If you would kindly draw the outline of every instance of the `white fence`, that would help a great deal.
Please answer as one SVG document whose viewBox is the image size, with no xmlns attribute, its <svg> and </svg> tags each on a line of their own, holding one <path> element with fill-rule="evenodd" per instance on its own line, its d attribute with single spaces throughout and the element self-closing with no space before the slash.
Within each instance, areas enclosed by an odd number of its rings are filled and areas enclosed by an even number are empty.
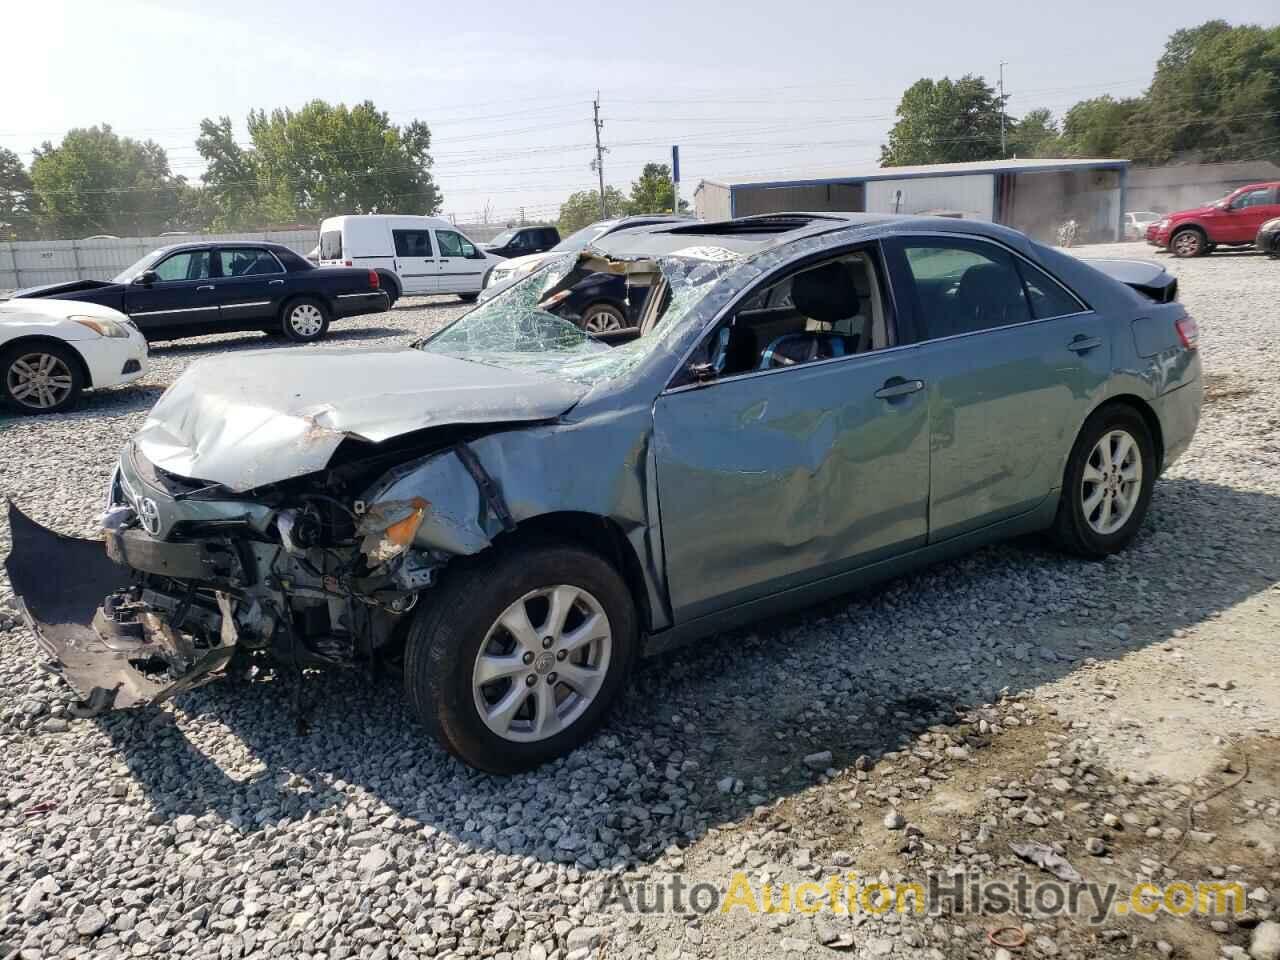
<svg viewBox="0 0 1280 960">
<path fill-rule="evenodd" d="M 235 240 L 269 241 L 283 244 L 304 256 L 317 245 L 318 230 L 293 230 L 218 234 L 189 234 L 176 236 L 102 239 L 0 242 L 0 292 L 47 284 L 81 280 L 105 280 L 115 276 L 149 252 L 163 246 L 186 242 Z M 474 224 L 459 224 L 457 228 L 477 242 L 487 242 L 505 228 L 501 225 Z"/>
<path fill-rule="evenodd" d="M 17 241 L 0 244 L 0 289 L 18 289 L 46 284 L 86 279 L 101 280 L 111 278 L 152 250 L 176 243 L 210 240 L 264 240 L 283 244 L 304 256 L 318 243 L 318 232 L 314 230 L 295 230 L 208 235 L 194 234 L 180 236 L 46 241 Z"/>
</svg>

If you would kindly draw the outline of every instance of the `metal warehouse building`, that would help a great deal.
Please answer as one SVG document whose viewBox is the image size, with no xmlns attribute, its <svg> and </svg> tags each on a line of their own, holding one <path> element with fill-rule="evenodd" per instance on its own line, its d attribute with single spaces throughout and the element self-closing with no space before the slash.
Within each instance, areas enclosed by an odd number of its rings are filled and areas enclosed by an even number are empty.
<svg viewBox="0 0 1280 960">
<path fill-rule="evenodd" d="M 1052 242 L 1058 225 L 1068 219 L 1076 219 L 1080 240 L 1121 240 L 1128 161 L 1121 159 L 1017 159 L 979 162 L 878 168 L 863 171 L 829 171 L 777 180 L 703 180 L 695 190 L 695 208 L 699 218 L 716 219 L 784 211 L 838 211 L 944 215 L 991 221 L 1007 225 Z"/>
</svg>

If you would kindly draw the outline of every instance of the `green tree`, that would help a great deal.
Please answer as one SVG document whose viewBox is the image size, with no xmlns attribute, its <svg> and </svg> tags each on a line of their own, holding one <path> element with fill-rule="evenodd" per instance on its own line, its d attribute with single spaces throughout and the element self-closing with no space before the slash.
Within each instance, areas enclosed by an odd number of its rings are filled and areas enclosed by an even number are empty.
<svg viewBox="0 0 1280 960">
<path fill-rule="evenodd" d="M 573 193 L 561 206 L 558 221 L 558 228 L 563 237 L 600 219 L 600 190 L 585 190 Z M 606 214 L 609 218 L 625 215 L 628 211 L 628 200 L 618 189 L 608 185 L 605 189 Z"/>
<path fill-rule="evenodd" d="M 27 239 L 33 237 L 35 232 L 32 185 L 31 180 L 18 155 L 8 149 L 0 148 L 0 239 Z"/>
<path fill-rule="evenodd" d="M 1028 158 L 1053 156 L 1061 149 L 1058 142 L 1059 134 L 1057 123 L 1048 109 L 1041 108 L 1027 112 L 1021 119 L 1009 123 L 1007 133 L 1008 155 L 1017 157 Z"/>
<path fill-rule="evenodd" d="M 998 159 L 1000 155 L 1000 122 L 1001 100 L 983 78 L 966 74 L 955 82 L 946 77 L 936 81 L 924 77 L 905 91 L 896 110 L 897 121 L 890 131 L 887 144 L 881 145 L 881 164 L 888 166 Z"/>
<path fill-rule="evenodd" d="M 217 207 L 216 222 L 224 226 L 270 223 L 314 223 L 330 214 L 386 212 L 437 214 L 443 198 L 431 174 L 431 133 L 426 123 L 416 120 L 399 128 L 369 100 L 351 107 L 315 99 L 298 110 L 251 111 L 246 121 L 252 146 L 246 150 L 235 142 L 229 117 L 203 121 L 197 147 L 210 166 L 202 178 Z"/>
<path fill-rule="evenodd" d="M 1124 98 L 1119 100 L 1107 95 L 1078 102 L 1068 110 L 1064 117 L 1060 142 L 1063 153 L 1068 156 L 1087 157 L 1124 157 L 1128 155 L 1133 139 L 1134 120 L 1144 106 L 1141 98 Z"/>
<path fill-rule="evenodd" d="M 1280 155 L 1280 27 L 1233 26 L 1221 20 L 1212 20 L 1198 26 L 1173 32 L 1158 63 L 1149 89 L 1134 117 L 1130 137 L 1131 155 L 1154 164 L 1187 157 L 1210 163 Z"/>
<path fill-rule="evenodd" d="M 659 214 L 672 212 L 674 190 L 670 165 L 663 163 L 646 163 L 638 180 L 632 181 L 627 209 L 628 214 Z M 680 211 L 688 210 L 688 202 L 682 199 L 680 203 Z"/>
<path fill-rule="evenodd" d="M 35 153 L 29 174 L 38 204 L 36 215 L 45 236 L 68 238 L 97 233 L 125 235 L 150 235 L 179 226 L 179 195 L 186 181 L 171 174 L 165 151 L 152 141 L 138 141 L 117 135 L 107 124 L 69 131 L 58 146 L 46 141 Z"/>
</svg>

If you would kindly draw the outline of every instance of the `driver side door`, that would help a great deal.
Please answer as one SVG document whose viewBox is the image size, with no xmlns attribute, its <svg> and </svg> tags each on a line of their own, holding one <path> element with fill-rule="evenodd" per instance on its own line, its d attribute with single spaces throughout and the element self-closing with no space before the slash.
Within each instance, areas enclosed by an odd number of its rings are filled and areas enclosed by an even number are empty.
<svg viewBox="0 0 1280 960">
<path fill-rule="evenodd" d="M 125 294 L 126 312 L 144 334 L 152 336 L 181 335 L 216 325 L 219 316 L 212 278 L 212 258 L 210 248 L 175 251 L 151 268 L 156 274 L 156 280 L 150 284 L 132 283 Z"/>
<path fill-rule="evenodd" d="M 712 332 L 654 405 L 654 432 L 662 529 L 671 603 L 677 624 L 833 576 L 923 545 L 927 537 L 929 455 L 927 394 L 913 366 L 913 349 L 895 346 L 892 306 L 877 246 L 856 249 L 870 275 L 874 304 L 860 304 L 859 292 L 841 281 L 824 293 L 835 314 L 879 313 L 854 353 L 808 358 L 782 364 L 775 360 L 788 336 L 802 343 L 815 324 L 793 284 L 802 271 L 824 267 L 830 260 L 766 280 L 746 296 Z M 791 294 L 772 298 L 758 296 L 767 285 Z"/>
</svg>

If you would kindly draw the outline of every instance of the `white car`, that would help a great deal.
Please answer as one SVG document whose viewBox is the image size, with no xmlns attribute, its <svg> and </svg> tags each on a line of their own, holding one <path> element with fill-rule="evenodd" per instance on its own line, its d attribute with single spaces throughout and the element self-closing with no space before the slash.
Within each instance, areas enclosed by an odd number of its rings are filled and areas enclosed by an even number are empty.
<svg viewBox="0 0 1280 960">
<path fill-rule="evenodd" d="M 376 271 L 393 304 L 401 295 L 456 294 L 465 301 L 474 301 L 478 296 L 491 269 L 504 262 L 501 257 L 489 254 L 444 219 L 424 216 L 371 214 L 330 217 L 321 223 L 318 253 L 320 266 L 357 266 Z"/>
<path fill-rule="evenodd" d="M 1124 240 L 1141 240 L 1145 238 L 1147 229 L 1151 224 L 1161 219 L 1165 215 L 1149 211 L 1129 211 L 1124 214 Z"/>
<path fill-rule="evenodd" d="M 79 301 L 52 299 L 17 299 L 0 302 L 0 398 L 12 409 L 27 413 L 62 412 L 74 406 L 82 390 L 130 383 L 146 374 L 148 363 L 146 339 L 125 315 L 109 307 Z"/>
</svg>

